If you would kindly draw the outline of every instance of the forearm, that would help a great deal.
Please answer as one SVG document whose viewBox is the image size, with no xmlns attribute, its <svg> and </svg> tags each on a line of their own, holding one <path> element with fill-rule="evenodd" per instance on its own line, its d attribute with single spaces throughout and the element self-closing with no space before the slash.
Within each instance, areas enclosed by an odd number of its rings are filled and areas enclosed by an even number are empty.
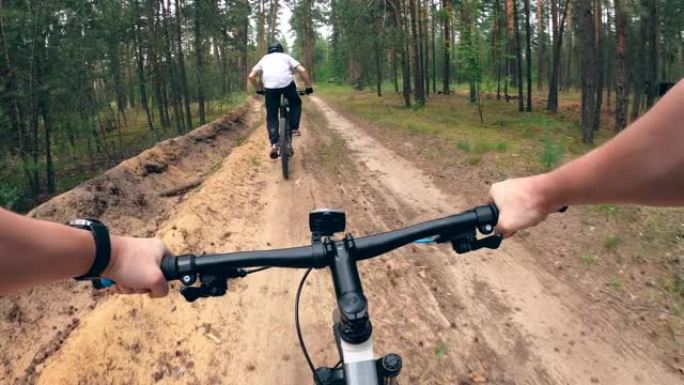
<svg viewBox="0 0 684 385">
<path fill-rule="evenodd" d="M 259 83 L 257 74 L 253 72 L 249 74 L 248 79 L 251 84 L 255 90 L 260 90 L 261 88 Z"/>
<path fill-rule="evenodd" d="M 670 92 L 645 115 L 613 139 L 597 149 L 547 174 L 540 175 L 537 180 L 547 208 L 568 205 L 604 203 L 630 203 L 652 205 L 684 205 L 684 81 L 680 81 Z"/>
<path fill-rule="evenodd" d="M 29 218 L 0 209 L 0 293 L 35 284 L 64 279 L 83 274 L 88 271 L 94 261 L 95 249 L 93 237 L 90 232 L 55 223 Z"/>
<path fill-rule="evenodd" d="M 301 67 L 297 68 L 299 73 L 301 77 L 304 81 L 307 88 L 311 88 L 312 87 L 312 83 L 309 75 L 307 70 L 305 68 L 300 66 Z"/>
</svg>

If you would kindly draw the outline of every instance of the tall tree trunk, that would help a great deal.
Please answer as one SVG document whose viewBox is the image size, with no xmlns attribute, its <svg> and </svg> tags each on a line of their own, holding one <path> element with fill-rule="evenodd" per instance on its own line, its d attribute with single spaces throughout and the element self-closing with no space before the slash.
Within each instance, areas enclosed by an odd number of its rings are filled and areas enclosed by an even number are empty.
<svg viewBox="0 0 684 385">
<path fill-rule="evenodd" d="M 280 2 L 279 0 L 270 0 L 270 4 L 268 18 L 269 19 L 268 26 L 268 36 L 269 44 L 276 39 L 276 35 L 278 24 L 279 17 L 278 14 L 279 10 Z"/>
<path fill-rule="evenodd" d="M 437 94 L 436 85 L 436 58 L 437 54 L 436 47 L 436 30 L 435 32 L 436 24 L 436 6 L 434 0 L 430 0 L 431 2 L 431 40 L 432 62 L 432 83 L 433 93 Z"/>
<path fill-rule="evenodd" d="M 512 86 L 516 86 L 517 80 L 517 73 L 515 67 L 516 54 L 515 47 L 515 26 L 514 5 L 513 0 L 505 0 L 505 8 L 507 23 L 506 22 L 507 30 L 507 65 L 506 76 L 507 80 Z M 506 92 L 506 98 L 508 102 L 509 97 Z"/>
<path fill-rule="evenodd" d="M 627 79 L 626 54 L 626 38 L 627 22 L 625 13 L 622 2 L 624 0 L 614 0 L 615 10 L 616 34 L 617 51 L 616 70 L 615 76 L 616 84 L 615 130 L 620 131 L 626 127 L 627 123 L 628 93 L 629 91 Z"/>
<path fill-rule="evenodd" d="M 46 167 L 46 192 L 53 195 L 56 191 L 55 175 L 52 155 L 52 142 L 51 144 L 53 129 L 53 123 L 50 109 L 49 96 L 45 93 L 41 92 L 42 95 L 39 96 L 39 106 L 40 114 L 42 118 L 45 131 L 45 145 Z"/>
<path fill-rule="evenodd" d="M 547 109 L 555 114 L 558 109 L 558 92 L 560 73 L 560 56 L 562 44 L 563 31 L 569 5 L 572 1 L 566 0 L 561 13 L 562 16 L 559 22 L 558 17 L 558 13 L 557 2 L 551 0 L 551 5 L 553 37 L 553 52 L 551 78 L 549 84 L 549 94 L 547 102 Z"/>
<path fill-rule="evenodd" d="M 178 82 L 178 77 L 176 73 L 175 63 L 173 59 L 173 41 L 170 36 L 169 25 L 170 15 L 169 17 L 170 0 L 166 0 L 166 6 L 163 1 L 161 2 L 164 21 L 164 26 L 163 24 L 165 40 L 164 44 L 166 59 L 166 67 L 171 87 L 172 105 L 175 124 L 177 133 L 182 133 L 184 130 L 184 120 L 182 114 L 182 109 L 180 105 L 180 94 Z"/>
<path fill-rule="evenodd" d="M 496 72 L 497 90 L 496 96 L 497 100 L 501 100 L 501 51 L 500 47 L 501 43 L 501 31 L 505 28 L 502 28 L 502 19 L 500 11 L 500 0 L 495 0 L 494 9 L 494 19 L 493 28 L 494 32 L 492 35 L 493 44 L 492 42 L 492 50 L 494 58 L 495 68 Z"/>
<path fill-rule="evenodd" d="M 532 111 L 532 71 L 531 38 L 530 15 L 530 0 L 524 0 L 524 10 L 526 18 L 526 59 L 527 81 L 527 111 Z"/>
<path fill-rule="evenodd" d="M 513 6 L 514 30 L 515 37 L 516 73 L 516 80 L 518 91 L 518 103 L 519 111 L 524 111 L 523 87 L 522 74 L 522 50 L 520 41 L 519 22 L 519 16 L 518 5 L 517 0 L 513 0 L 512 4 Z"/>
<path fill-rule="evenodd" d="M 165 128 L 168 127 L 168 115 L 165 109 L 165 98 L 162 92 L 162 81 L 163 77 L 157 52 L 158 48 L 157 35 L 155 25 L 155 0 L 148 0 L 147 3 L 146 12 L 148 40 L 148 53 L 149 61 L 153 74 L 153 79 L 154 101 L 159 111 L 159 117 L 161 126 Z"/>
<path fill-rule="evenodd" d="M 375 47 L 375 67 L 376 77 L 376 92 L 378 97 L 382 97 L 382 84 L 383 80 L 382 71 L 382 55 L 383 57 L 382 48 L 376 38 Z"/>
<path fill-rule="evenodd" d="M 267 47 L 266 37 L 265 16 L 265 0 L 258 0 L 257 11 L 256 31 L 257 37 L 257 55 L 260 56 L 266 53 Z"/>
<path fill-rule="evenodd" d="M 140 97 L 141 97 L 141 104 L 146 114 L 148 126 L 151 132 L 155 132 L 153 124 L 151 111 L 149 106 L 146 88 L 146 78 L 144 68 L 144 56 L 142 50 L 140 35 L 140 26 L 136 22 L 134 35 L 135 39 L 135 47 L 137 59 L 137 67 Z"/>
<path fill-rule="evenodd" d="M 449 0 L 442 0 L 442 25 L 443 57 L 442 89 L 444 95 L 450 94 L 450 43 L 451 41 L 450 34 L 451 4 Z"/>
<path fill-rule="evenodd" d="M 581 125 L 584 144 L 593 144 L 593 125 L 595 118 L 596 77 L 594 73 L 596 69 L 596 57 L 594 22 L 592 15 L 592 0 L 577 0 L 577 7 L 581 46 L 580 63 L 580 70 L 582 87 L 581 108 Z"/>
<path fill-rule="evenodd" d="M 195 2 L 195 8 L 194 27 L 195 31 L 194 41 L 196 61 L 196 75 L 198 98 L 198 105 L 200 120 L 200 125 L 206 124 L 205 109 L 205 99 L 203 81 L 204 68 L 203 59 L 204 51 L 202 41 L 201 19 L 201 12 L 200 5 L 202 2 Z"/>
<path fill-rule="evenodd" d="M 424 0 L 422 8 L 422 19 L 423 53 L 423 72 L 425 85 L 424 86 L 426 96 L 429 97 L 430 91 L 430 75 L 429 71 L 430 67 L 429 62 L 430 62 L 429 47 L 429 39 L 428 12 L 429 9 L 428 4 L 428 0 Z"/>
<path fill-rule="evenodd" d="M 572 72 L 575 67 L 574 50 L 575 52 L 574 42 L 573 11 L 573 0 L 566 0 L 568 9 L 567 18 L 567 58 L 565 62 L 566 65 L 564 71 L 563 81 L 563 85 L 564 89 L 569 91 L 573 85 L 573 77 Z"/>
<path fill-rule="evenodd" d="M 546 36 L 544 18 L 545 0 L 537 0 L 537 10 L 536 14 L 537 22 L 538 47 L 537 78 L 537 86 L 538 90 L 542 91 L 545 76 L 546 62 Z"/>
<path fill-rule="evenodd" d="M 397 56 L 397 51 L 396 44 L 396 40 L 395 43 L 391 51 L 391 57 L 392 63 L 391 61 L 392 80 L 394 87 L 395 93 L 399 93 L 398 73 Z"/>
<path fill-rule="evenodd" d="M 424 86 L 422 75 L 420 51 L 420 38 L 418 34 L 418 17 L 419 15 L 416 8 L 416 3 L 421 0 L 409 0 L 409 8 L 411 19 L 411 32 L 413 44 L 414 85 L 415 89 L 415 100 L 417 106 L 423 106 L 425 103 L 425 99 L 423 86 Z"/>
<path fill-rule="evenodd" d="M 179 5 L 179 0 L 175 0 L 176 22 L 176 34 L 175 34 L 178 56 L 178 65 L 180 70 L 181 82 L 181 88 L 184 100 L 186 127 L 189 130 L 193 128 L 192 117 L 190 105 L 190 99 L 186 68 L 182 40 L 182 31 L 181 26 L 182 12 L 183 8 Z"/>
<path fill-rule="evenodd" d="M 648 86 L 646 92 L 646 105 L 649 109 L 653 104 L 655 99 L 657 86 L 658 51 L 657 48 L 657 28 L 658 22 L 656 8 L 657 0 L 646 0 L 646 32 L 646 43 L 647 49 L 646 56 L 648 65 L 647 70 L 647 84 Z"/>
<path fill-rule="evenodd" d="M 596 104 L 593 124 L 592 124 L 594 131 L 598 131 L 600 126 L 600 122 L 603 94 L 603 84 L 604 80 L 603 75 L 605 61 L 603 56 L 602 37 L 602 15 L 601 0 L 594 0 L 595 40 L 596 45 L 595 56 L 595 65 L 594 70 L 596 75 L 596 79 L 595 83 L 596 87 Z"/>
</svg>

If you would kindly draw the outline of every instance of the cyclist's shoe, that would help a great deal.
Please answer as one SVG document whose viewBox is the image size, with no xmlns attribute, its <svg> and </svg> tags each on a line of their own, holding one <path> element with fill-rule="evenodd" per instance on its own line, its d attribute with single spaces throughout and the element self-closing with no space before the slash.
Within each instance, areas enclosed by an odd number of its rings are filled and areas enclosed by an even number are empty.
<svg viewBox="0 0 684 385">
<path fill-rule="evenodd" d="M 270 153 L 269 155 L 271 159 L 274 159 L 278 158 L 279 154 L 278 155 L 279 151 L 278 146 L 277 144 L 273 144 L 271 148 Z"/>
<path fill-rule="evenodd" d="M 299 129 L 294 129 L 291 131 L 292 135 L 293 136 L 301 136 L 301 133 Z"/>
</svg>

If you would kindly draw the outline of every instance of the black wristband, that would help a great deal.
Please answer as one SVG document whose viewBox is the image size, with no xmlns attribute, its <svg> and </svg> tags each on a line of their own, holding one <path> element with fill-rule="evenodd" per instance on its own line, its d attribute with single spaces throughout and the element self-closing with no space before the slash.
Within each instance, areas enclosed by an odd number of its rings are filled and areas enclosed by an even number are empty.
<svg viewBox="0 0 684 385">
<path fill-rule="evenodd" d="M 85 274 L 75 277 L 76 280 L 90 280 L 99 278 L 103 271 L 108 267 L 111 256 L 111 246 L 109 233 L 105 225 L 100 221 L 93 219 L 77 219 L 69 222 L 68 225 L 79 229 L 88 230 L 92 233 L 94 239 L 96 252 L 93 264 L 89 270 Z"/>
</svg>

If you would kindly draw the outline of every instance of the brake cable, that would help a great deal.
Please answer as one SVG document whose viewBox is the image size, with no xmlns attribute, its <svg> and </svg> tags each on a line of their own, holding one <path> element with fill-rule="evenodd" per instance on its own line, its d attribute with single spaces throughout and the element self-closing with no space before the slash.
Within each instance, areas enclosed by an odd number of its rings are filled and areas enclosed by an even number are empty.
<svg viewBox="0 0 684 385">
<path fill-rule="evenodd" d="M 302 278 L 300 282 L 296 293 L 295 306 L 295 323 L 298 340 L 308 365 L 310 368 L 313 376 L 316 383 L 320 383 L 320 380 L 316 372 L 315 367 L 312 361 L 308 352 L 305 344 L 303 338 L 300 325 L 299 312 L 299 306 L 301 294 L 304 285 L 309 275 L 313 268 L 309 268 L 305 273 Z"/>
</svg>

